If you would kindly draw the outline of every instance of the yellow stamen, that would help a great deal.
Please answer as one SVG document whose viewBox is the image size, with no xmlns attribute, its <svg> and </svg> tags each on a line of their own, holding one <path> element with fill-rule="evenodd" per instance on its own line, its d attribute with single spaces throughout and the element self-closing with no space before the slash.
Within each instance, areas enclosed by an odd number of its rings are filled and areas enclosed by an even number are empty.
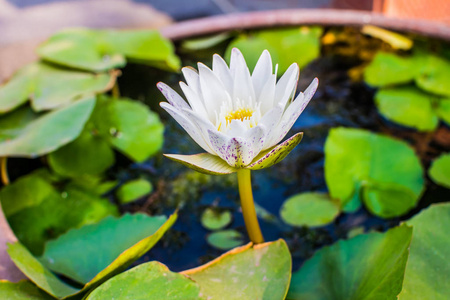
<svg viewBox="0 0 450 300">
<path fill-rule="evenodd" d="M 254 111 L 250 109 L 246 108 L 241 108 L 229 113 L 228 114 L 225 118 L 228 126 L 230 124 L 232 120 L 238 120 L 245 121 L 243 120 L 247 119 L 249 120 L 252 116 Z"/>
</svg>

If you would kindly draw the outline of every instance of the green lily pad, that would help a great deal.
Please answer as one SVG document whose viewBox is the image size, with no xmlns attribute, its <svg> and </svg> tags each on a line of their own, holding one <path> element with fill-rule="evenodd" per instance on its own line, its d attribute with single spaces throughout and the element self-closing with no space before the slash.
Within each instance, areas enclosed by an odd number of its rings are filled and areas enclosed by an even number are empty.
<svg viewBox="0 0 450 300">
<path fill-rule="evenodd" d="M 174 53 L 173 45 L 156 30 L 123 30 L 121 31 L 109 30 L 75 29 L 71 29 L 57 33 L 39 47 L 37 51 L 40 57 L 50 62 L 74 68 L 90 71 L 99 72 L 122 67 L 126 65 L 127 60 L 171 70 L 178 70 L 180 65 L 180 60 Z"/>
<path fill-rule="evenodd" d="M 340 127 L 331 130 L 325 144 L 325 177 L 331 198 L 339 200 L 344 210 L 346 205 L 355 197 L 359 198 L 373 214 L 385 218 L 403 215 L 416 206 L 424 188 L 423 170 L 419 160 L 410 146 L 404 142 L 382 135 L 359 129 L 344 128 Z"/>
<path fill-rule="evenodd" d="M 153 189 L 152 183 L 147 180 L 143 179 L 138 179 L 129 181 L 124 184 L 117 190 L 116 195 L 120 203 L 125 204 L 133 201 L 143 197 L 144 196 L 150 194 Z"/>
<path fill-rule="evenodd" d="M 443 154 L 436 159 L 435 160 L 432 164 L 429 170 L 429 175 L 432 180 L 438 184 L 443 186 L 447 188 L 450 188 L 450 153 L 445 153 L 447 154 Z"/>
<path fill-rule="evenodd" d="M 0 198 L 10 224 L 18 239 L 34 253 L 42 253 L 43 248 L 45 241 L 56 237 L 71 228 L 77 227 L 87 224 L 95 223 L 109 215 L 114 215 L 118 214 L 117 208 L 106 199 L 100 198 L 96 195 L 84 191 L 75 187 L 66 186 L 62 192 L 58 191 L 43 177 L 38 173 L 33 173 L 14 182 L 0 191 Z"/>
<path fill-rule="evenodd" d="M 411 56 L 404 57 L 391 53 L 383 52 L 379 51 L 371 62 L 364 70 L 364 76 L 365 80 L 370 86 L 381 87 L 398 84 L 410 82 L 412 81 L 420 74 L 422 66 Z"/>
<path fill-rule="evenodd" d="M 91 96 L 77 101 L 60 109 L 41 115 L 32 113 L 30 109 L 25 107 L 5 115 L 0 118 L 0 156 L 27 157 L 34 157 L 48 153 L 53 151 L 77 138 L 80 134 L 85 124 L 93 110 L 95 105 L 95 98 Z"/>
<path fill-rule="evenodd" d="M 450 77 L 450 61 L 438 56 L 433 55 L 429 55 L 419 54 L 424 56 L 421 61 L 422 65 L 422 70 L 420 76 L 416 76 L 416 83 L 418 87 L 430 93 L 446 96 L 450 96 L 450 88 L 448 84 L 448 80 Z"/>
<path fill-rule="evenodd" d="M 437 101 L 435 96 L 425 93 L 414 87 L 410 86 L 405 87 L 387 88 L 378 90 L 375 96 L 375 103 L 380 113 L 388 119 L 403 125 L 416 128 L 420 131 L 431 131 L 436 129 L 439 123 L 438 115 L 432 104 Z"/>
<path fill-rule="evenodd" d="M 260 244 L 252 246 L 251 243 L 245 246 L 231 250 L 218 258 L 200 267 L 182 272 L 199 284 L 202 295 L 206 298 L 211 300 L 232 299 L 250 300 L 259 299 L 285 299 L 290 280 L 291 268 L 291 257 L 286 243 L 282 240 L 273 242 Z"/>
<path fill-rule="evenodd" d="M 450 256 L 450 241 L 448 237 L 448 229 L 450 226 L 450 203 L 443 203 L 441 204 L 435 204 L 415 216 L 405 223 L 413 226 L 413 236 L 411 244 L 409 257 L 406 268 L 402 292 L 399 296 L 399 300 L 420 300 L 424 299 L 443 300 L 448 299 L 450 288 L 450 265 L 448 259 Z"/>
<path fill-rule="evenodd" d="M 293 226 L 307 226 L 312 227 L 325 225 L 331 222 L 336 218 L 340 211 L 339 206 L 330 200 L 327 194 L 310 192 L 311 193 L 305 193 L 297 194 L 287 199 L 282 206 L 280 212 L 283 221 Z"/>
<path fill-rule="evenodd" d="M 213 247 L 223 250 L 228 250 L 240 246 L 244 243 L 244 236 L 239 232 L 232 229 L 226 230 L 216 231 L 212 233 L 207 236 L 207 242 Z"/>
<path fill-rule="evenodd" d="M 441 119 L 445 122 L 450 125 L 450 98 L 446 98 L 444 99 L 440 99 L 436 108 L 436 112 L 440 119 Z"/>
<path fill-rule="evenodd" d="M 294 300 L 326 300 L 330 299 L 341 300 L 396 299 L 401 290 L 405 267 L 408 257 L 408 250 L 412 235 L 412 228 L 404 225 L 382 233 L 376 233 L 362 234 L 348 240 L 343 240 L 318 250 L 313 257 L 304 263 L 300 270 L 293 274 L 287 299 Z"/>
<path fill-rule="evenodd" d="M 46 243 L 43 255 L 40 259 L 48 268 L 57 273 L 62 274 L 80 283 L 84 284 L 90 281 L 101 271 L 107 267 L 123 252 L 145 238 L 154 234 L 168 219 L 164 216 L 150 216 L 143 214 L 127 214 L 119 218 L 107 217 L 98 223 L 71 230 L 56 239 Z"/>
<path fill-rule="evenodd" d="M 201 218 L 201 222 L 203 226 L 207 229 L 212 230 L 216 230 L 221 229 L 229 225 L 232 220 L 232 216 L 231 212 L 227 210 L 225 211 L 218 211 L 212 208 L 206 208 L 202 214 Z"/>
<path fill-rule="evenodd" d="M 309 27 L 303 26 L 299 28 L 277 29 L 273 29 L 253 32 L 249 34 L 242 34 L 230 43 L 226 51 L 225 57 L 229 60 L 232 48 L 238 48 L 242 53 L 246 60 L 249 69 L 251 70 L 255 67 L 257 60 L 263 51 L 266 49 L 271 53 L 273 63 L 278 65 L 278 74 L 284 73 L 291 64 L 295 62 L 301 68 L 305 66 L 320 55 L 320 38 L 324 29 L 317 27 Z"/>
<path fill-rule="evenodd" d="M 101 137 L 105 138 L 112 146 L 130 158 L 138 162 L 142 162 L 161 149 L 163 142 L 163 135 L 164 127 L 157 114 L 151 111 L 148 107 L 141 103 L 125 98 L 119 99 L 109 98 L 105 96 L 98 99 L 98 104 L 93 114 L 92 122 L 95 129 Z"/>
<path fill-rule="evenodd" d="M 172 272 L 164 265 L 155 261 L 139 265 L 134 268 L 116 276 L 104 283 L 90 294 L 86 300 L 114 299 L 127 300 L 146 299 L 197 300 L 204 299 L 200 294 L 200 288 L 195 282 L 180 274 Z"/>
<path fill-rule="evenodd" d="M 35 283 L 39 287 L 54 297 L 65 299 L 79 299 L 81 295 L 95 288 L 112 277 L 126 269 L 130 264 L 150 250 L 154 245 L 173 224 L 177 217 L 174 213 L 155 233 L 143 239 L 128 249 L 121 253 L 113 262 L 100 272 L 90 281 L 80 289 L 74 288 L 65 283 L 57 277 L 42 263 L 36 258 L 19 242 L 9 245 L 8 253 L 13 261 L 23 273 Z"/>
<path fill-rule="evenodd" d="M 22 280 L 16 283 L 5 281 L 0 281 L 0 299 L 11 300 L 21 300 L 25 299 L 30 300 L 50 300 L 54 299 L 54 298 L 45 293 L 34 285 L 34 284 L 29 281 Z"/>
<path fill-rule="evenodd" d="M 107 142 L 103 139 L 95 135 L 88 131 L 83 131 L 77 139 L 53 152 L 48 155 L 48 162 L 52 169 L 58 174 L 69 177 L 79 177 L 85 175 L 96 175 L 102 173 L 107 169 L 114 164 L 115 160 L 114 153 Z"/>
<path fill-rule="evenodd" d="M 114 85 L 116 77 L 116 73 L 112 72 L 111 73 L 95 74 L 59 68 L 43 63 L 35 63 L 25 67 L 20 70 L 4 85 L 0 87 L 0 113 L 4 113 L 12 110 L 30 99 L 32 106 L 35 111 L 39 111 L 53 109 L 63 106 L 79 98 L 83 95 L 103 92 L 110 89 Z"/>
</svg>

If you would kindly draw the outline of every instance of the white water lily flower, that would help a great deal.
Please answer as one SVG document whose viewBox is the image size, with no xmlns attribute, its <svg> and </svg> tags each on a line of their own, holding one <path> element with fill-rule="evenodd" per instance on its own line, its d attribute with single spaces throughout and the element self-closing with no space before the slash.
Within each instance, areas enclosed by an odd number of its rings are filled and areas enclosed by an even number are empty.
<svg viewBox="0 0 450 300">
<path fill-rule="evenodd" d="M 270 166 L 280 161 L 301 141 L 302 133 L 296 134 L 281 144 L 277 145 L 285 136 L 311 99 L 319 85 L 316 77 L 305 92 L 298 95 L 294 101 L 299 73 L 298 65 L 294 62 L 277 82 L 277 66 L 273 72 L 271 56 L 267 50 L 263 52 L 251 74 L 240 51 L 234 47 L 231 54 L 230 68 L 219 55 L 214 54 L 212 71 L 202 63 L 198 63 L 198 72 L 189 66 L 182 69 L 186 82 L 179 83 L 187 99 L 188 103 L 167 85 L 161 82 L 157 85 L 169 102 L 160 102 L 161 107 L 165 109 L 207 153 L 192 155 L 181 155 L 167 154 L 166 156 L 201 172 L 212 174 L 225 174 L 235 172 L 242 168 L 255 170 Z"/>
</svg>

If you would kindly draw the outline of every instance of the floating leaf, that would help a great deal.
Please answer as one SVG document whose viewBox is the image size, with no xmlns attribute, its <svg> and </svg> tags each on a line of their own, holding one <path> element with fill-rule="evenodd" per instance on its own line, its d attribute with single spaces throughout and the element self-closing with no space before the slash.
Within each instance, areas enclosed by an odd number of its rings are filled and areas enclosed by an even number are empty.
<svg viewBox="0 0 450 300">
<path fill-rule="evenodd" d="M 377 87 L 387 86 L 397 84 L 410 82 L 421 73 L 421 64 L 411 56 L 404 57 L 391 53 L 381 52 L 381 51 L 376 54 L 374 58 L 364 71 L 364 76 L 365 80 L 369 85 Z"/>
<path fill-rule="evenodd" d="M 185 40 L 183 40 L 181 44 L 181 48 L 184 49 L 194 51 L 202 50 L 210 48 L 219 44 L 225 41 L 230 38 L 231 35 L 230 32 L 225 32 L 223 33 L 222 33 L 206 37 L 197 38 Z"/>
<path fill-rule="evenodd" d="M 436 112 L 440 119 L 441 119 L 445 122 L 450 125 L 450 98 L 445 98 L 447 99 L 440 99 L 436 108 Z"/>
<path fill-rule="evenodd" d="M 39 287 L 51 295 L 56 297 L 65 299 L 70 298 L 80 298 L 76 296 L 81 295 L 93 289 L 117 274 L 124 270 L 134 261 L 146 253 L 162 236 L 173 224 L 177 218 L 175 213 L 153 234 L 145 238 L 123 252 L 108 266 L 99 273 L 81 289 L 73 288 L 62 281 L 57 277 L 43 264 L 37 259 L 22 245 L 18 242 L 14 244 L 9 244 L 8 253 L 19 269 Z"/>
<path fill-rule="evenodd" d="M 435 94 L 446 96 L 450 96 L 450 88 L 448 84 L 448 80 L 450 77 L 450 61 L 438 56 L 432 55 L 428 55 L 420 54 L 424 56 L 421 61 L 422 65 L 422 70 L 420 76 L 416 77 L 416 82 L 417 86 L 426 91 Z"/>
<path fill-rule="evenodd" d="M 436 159 L 432 164 L 429 170 L 429 175 L 432 180 L 438 184 L 450 189 L 450 153 L 445 153 L 447 154 L 443 154 Z"/>
<path fill-rule="evenodd" d="M 103 172 L 114 164 L 115 159 L 113 151 L 105 140 L 85 130 L 76 140 L 60 148 L 56 151 L 49 154 L 48 159 L 49 164 L 55 172 L 61 175 L 69 177 L 79 177 L 85 175 L 96 175 Z"/>
<path fill-rule="evenodd" d="M 207 229 L 212 230 L 216 230 L 221 229 L 229 225 L 232 219 L 232 215 L 230 211 L 226 210 L 227 211 L 217 211 L 216 209 L 210 208 L 206 208 L 202 214 L 201 218 L 201 222 L 203 226 Z"/>
<path fill-rule="evenodd" d="M 450 288 L 450 265 L 448 259 L 450 256 L 450 241 L 448 238 L 448 229 L 450 226 L 450 203 L 434 204 L 405 223 L 413 226 L 413 236 L 411 244 L 409 257 L 406 268 L 402 292 L 399 296 L 399 300 L 420 300 L 425 299 L 444 300 L 448 299 Z"/>
<path fill-rule="evenodd" d="M 226 230 L 216 231 L 212 233 L 207 236 L 207 242 L 212 246 L 218 249 L 224 250 L 228 250 L 239 246 L 243 244 L 244 239 L 243 235 L 239 232 L 235 230 L 229 229 L 231 230 Z"/>
<path fill-rule="evenodd" d="M 156 261 L 143 264 L 118 275 L 104 283 L 90 294 L 86 300 L 115 299 L 127 300 L 144 299 L 153 299 L 190 300 L 203 299 L 200 295 L 200 290 L 198 284 L 186 277 L 180 274 L 172 272 L 164 265 Z"/>
<path fill-rule="evenodd" d="M 431 131 L 437 128 L 439 120 L 433 105 L 437 100 L 435 96 L 421 92 L 418 88 L 410 86 L 405 87 L 387 88 L 378 90 L 375 96 L 375 102 L 380 113 L 388 119 L 406 126 L 417 128 L 420 131 Z"/>
<path fill-rule="evenodd" d="M 23 108 L 5 115 L 0 118 L 0 156 L 29 157 L 34 157 L 51 152 L 68 143 L 78 137 L 93 110 L 95 103 L 95 97 L 88 97 L 82 100 L 79 100 L 61 109 L 55 110 L 42 115 L 33 114 L 29 108 Z"/>
<path fill-rule="evenodd" d="M 343 208 L 353 197 L 358 196 L 365 204 L 370 211 L 378 216 L 385 218 L 403 215 L 415 206 L 424 188 L 424 180 L 422 167 L 412 148 L 404 142 L 385 136 L 359 129 L 341 128 L 332 129 L 325 144 L 325 178 L 332 199 L 339 199 Z"/>
<path fill-rule="evenodd" d="M 303 193 L 295 195 L 287 199 L 283 204 L 280 211 L 280 214 L 284 222 L 294 226 L 308 226 L 312 227 L 325 225 L 333 221 L 339 213 L 339 206 L 331 201 L 327 195 L 322 193 L 312 193 Z"/>
<path fill-rule="evenodd" d="M 68 277 L 80 283 L 84 284 L 90 281 L 101 271 L 107 267 L 126 250 L 145 238 L 154 234 L 168 219 L 164 216 L 158 216 L 154 217 L 143 214 L 128 214 L 119 218 L 107 217 L 98 223 L 71 230 L 56 239 L 46 243 L 44 253 L 40 260 L 50 269 L 57 273 L 63 274 Z"/>
<path fill-rule="evenodd" d="M 274 64 L 278 64 L 278 73 L 284 73 L 291 64 L 295 62 L 301 68 L 305 66 L 320 55 L 320 38 L 323 30 L 319 27 L 308 27 L 304 26 L 299 28 L 277 29 L 273 29 L 253 32 L 249 34 L 242 34 L 230 43 L 226 51 L 225 57 L 230 58 L 232 48 L 239 48 L 245 58 L 250 70 L 252 70 L 256 64 L 258 58 L 265 48 L 271 53 Z"/>
<path fill-rule="evenodd" d="M 121 204 L 125 204 L 131 202 L 149 194 L 153 189 L 152 184 L 148 181 L 144 179 L 138 179 L 129 181 L 124 184 L 117 190 L 116 195 Z"/>
<path fill-rule="evenodd" d="M 47 110 L 63 106 L 79 98 L 83 95 L 98 93 L 103 92 L 112 88 L 117 74 L 113 72 L 109 74 L 95 74 L 59 68 L 43 63 L 34 63 L 23 68 L 14 75 L 9 82 L 0 87 L 0 113 L 4 113 L 12 110 L 22 104 L 31 99 L 33 109 L 36 111 Z"/>
<path fill-rule="evenodd" d="M 48 61 L 66 66 L 95 72 L 104 71 L 125 66 L 127 60 L 134 61 L 141 63 L 166 69 L 175 70 L 179 70 L 180 60 L 174 53 L 174 48 L 170 41 L 161 36 L 159 32 L 155 30 L 124 30 L 120 31 L 108 30 L 71 29 L 57 33 L 39 47 L 37 51 L 39 56 Z"/>
<path fill-rule="evenodd" d="M 361 31 L 363 33 L 382 40 L 390 45 L 395 49 L 407 50 L 411 49 L 413 45 L 413 41 L 405 36 L 398 33 L 394 32 L 378 27 L 371 25 L 364 25 Z"/>
<path fill-rule="evenodd" d="M 211 300 L 222 299 L 239 299 L 243 300 L 266 299 L 284 299 L 286 295 L 289 284 L 291 268 L 291 257 L 286 243 L 282 239 L 274 242 L 260 244 L 252 246 L 251 243 L 245 246 L 231 250 L 218 258 L 202 266 L 181 273 L 187 275 L 200 285 L 201 292 L 204 297 Z"/>
<path fill-rule="evenodd" d="M 317 251 L 313 257 L 304 263 L 300 270 L 293 274 L 287 299 L 294 300 L 326 300 L 330 299 L 341 300 L 396 299 L 401 290 L 412 232 L 412 228 L 405 226 L 401 226 L 382 233 L 376 233 L 362 234 L 348 240 L 342 240 L 330 246 L 325 247 Z"/>
<path fill-rule="evenodd" d="M 0 299 L 11 300 L 21 300 L 25 299 L 30 300 L 50 300 L 54 299 L 35 286 L 34 284 L 29 281 L 22 280 L 16 283 L 5 281 L 0 281 Z"/>
<path fill-rule="evenodd" d="M 151 111 L 148 107 L 141 103 L 128 99 L 118 99 L 103 97 L 98 100 L 99 102 L 94 112 L 92 121 L 96 130 L 103 137 L 115 148 L 127 156 L 136 161 L 141 162 L 161 149 L 163 142 L 163 135 L 164 127 L 157 114 Z"/>
<path fill-rule="evenodd" d="M 118 213 L 117 208 L 107 200 L 74 187 L 67 187 L 63 192 L 59 192 L 45 179 L 38 173 L 33 173 L 20 179 L 6 187 L 0 192 L 0 197 L 11 227 L 20 241 L 35 253 L 41 253 L 46 240 L 56 237 L 71 228 L 96 222 L 109 215 L 114 215 Z"/>
<path fill-rule="evenodd" d="M 8 245 L 7 251 L 13 261 L 20 270 L 32 281 L 40 288 L 56 298 L 62 298 L 77 293 L 79 290 L 70 286 L 62 281 L 35 258 L 23 245 L 18 242 Z"/>
</svg>

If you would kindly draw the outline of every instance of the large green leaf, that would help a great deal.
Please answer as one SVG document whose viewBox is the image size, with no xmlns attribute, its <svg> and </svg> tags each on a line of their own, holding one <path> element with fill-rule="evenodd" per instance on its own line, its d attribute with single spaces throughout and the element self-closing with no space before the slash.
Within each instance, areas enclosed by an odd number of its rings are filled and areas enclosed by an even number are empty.
<svg viewBox="0 0 450 300">
<path fill-rule="evenodd" d="M 116 195 L 119 201 L 123 204 L 131 202 L 151 193 L 153 189 L 152 183 L 147 180 L 143 179 L 135 179 L 125 183 L 117 190 Z"/>
<path fill-rule="evenodd" d="M 450 153 L 445 153 L 447 154 L 443 154 L 437 158 L 436 159 L 432 164 L 429 170 L 429 175 L 433 181 L 439 184 L 448 188 L 450 188 Z"/>
<path fill-rule="evenodd" d="M 156 261 L 140 265 L 109 280 L 93 291 L 87 298 L 87 300 L 113 299 L 122 300 L 157 300 L 161 299 L 182 300 L 199 300 L 204 298 L 200 296 L 200 290 L 198 284 L 186 277 L 180 274 L 172 272 L 164 265 Z"/>
<path fill-rule="evenodd" d="M 13 261 L 22 272 L 39 287 L 54 297 L 61 298 L 77 293 L 79 290 L 68 285 L 61 280 L 37 260 L 23 245 L 17 242 L 9 245 L 7 251 Z"/>
<path fill-rule="evenodd" d="M 419 54 L 423 56 L 421 61 L 422 65 L 422 70 L 420 76 L 416 77 L 416 84 L 422 89 L 428 92 L 435 94 L 446 96 L 450 96 L 450 87 L 448 84 L 448 80 L 450 77 L 450 61 L 441 57 L 434 55 L 429 55 Z"/>
<path fill-rule="evenodd" d="M 268 49 L 271 54 L 273 62 L 279 66 L 278 70 L 279 74 L 284 73 L 291 64 L 295 62 L 301 68 L 305 66 L 320 55 L 320 38 L 323 30 L 319 27 L 308 27 L 304 26 L 299 28 L 277 29 L 273 29 L 253 32 L 249 34 L 242 34 L 230 43 L 226 51 L 225 57 L 230 58 L 232 48 L 239 48 L 246 60 L 248 67 L 252 70 L 256 64 L 258 58 L 264 50 Z"/>
<path fill-rule="evenodd" d="M 379 51 L 371 62 L 364 70 L 364 77 L 366 82 L 372 86 L 381 87 L 413 81 L 415 77 L 419 75 L 422 67 L 414 57 L 404 57 L 391 53 L 383 52 Z"/>
<path fill-rule="evenodd" d="M 385 300 L 396 299 L 402 287 L 402 283 L 413 229 L 404 225 L 382 233 L 376 233 L 362 234 L 348 240 L 342 240 L 333 245 L 322 248 L 297 271 L 293 275 L 287 299 L 296 300 L 377 300 L 381 299 Z"/>
<path fill-rule="evenodd" d="M 436 204 L 426 209 L 405 223 L 413 226 L 413 238 L 411 243 L 409 259 L 407 263 L 402 291 L 399 298 L 401 300 L 422 300 L 426 299 L 441 300 L 445 300 L 449 298 L 450 284 L 450 263 L 448 258 L 450 257 L 450 240 L 448 237 L 448 228 L 450 228 L 450 203 Z"/>
<path fill-rule="evenodd" d="M 378 90 L 375 96 L 375 102 L 380 113 L 388 119 L 406 126 L 413 127 L 421 131 L 432 131 L 438 126 L 439 120 L 433 104 L 437 101 L 435 96 L 425 93 L 414 87 L 410 86 L 404 87 L 388 88 Z"/>
<path fill-rule="evenodd" d="M 97 132 L 111 144 L 115 148 L 132 159 L 139 162 L 143 161 L 161 149 L 163 142 L 163 135 L 164 127 L 157 114 L 151 111 L 148 107 L 141 103 L 128 99 L 118 99 L 102 97 L 98 100 L 98 104 L 94 112 L 92 121 Z"/>
<path fill-rule="evenodd" d="M 95 106 L 95 98 L 91 96 L 75 102 L 60 109 L 44 114 L 33 114 L 29 108 L 24 108 L 5 115 L 0 118 L 0 156 L 30 157 L 34 157 L 51 152 L 68 143 L 78 137 Z"/>
<path fill-rule="evenodd" d="M 49 300 L 54 299 L 35 286 L 34 284 L 29 281 L 22 280 L 16 283 L 5 281 L 0 281 L 0 299 L 9 300 L 21 300 L 25 299 L 30 300 Z"/>
<path fill-rule="evenodd" d="M 79 177 L 85 175 L 96 175 L 101 173 L 113 165 L 115 160 L 114 153 L 105 139 L 98 136 L 87 130 L 84 130 L 76 140 L 60 148 L 56 151 L 49 154 L 48 159 L 49 164 L 55 172 L 61 175 L 71 177 Z"/>
<path fill-rule="evenodd" d="M 177 217 L 175 213 L 154 233 L 140 241 L 120 254 L 113 262 L 100 272 L 90 281 L 80 289 L 74 288 L 65 283 L 57 277 L 42 263 L 29 252 L 23 245 L 18 242 L 14 244 L 9 244 L 8 253 L 13 261 L 23 273 L 39 287 L 48 293 L 58 298 L 67 299 L 79 299 L 81 295 L 93 289 L 124 270 L 134 261 L 150 250 L 154 245 L 173 224 Z"/>
<path fill-rule="evenodd" d="M 71 228 L 80 226 L 96 222 L 109 215 L 114 215 L 118 213 L 117 208 L 106 199 L 100 198 L 96 195 L 82 190 L 75 187 L 66 186 L 62 191 L 57 191 L 48 180 L 43 177 L 38 171 L 18 180 L 3 189 L 0 193 L 0 198 L 11 226 L 20 241 L 35 253 L 41 253 L 46 240 L 56 237 Z"/>
<path fill-rule="evenodd" d="M 283 204 L 280 211 L 280 214 L 284 222 L 294 226 L 308 226 L 312 227 L 325 225 L 333 221 L 339 213 L 339 205 L 331 201 L 327 195 L 322 193 L 308 192 L 310 193 L 305 193 L 297 194 L 287 199 Z"/>
<path fill-rule="evenodd" d="M 255 245 L 250 244 L 234 249 L 214 260 L 200 267 L 182 272 L 182 274 L 187 275 L 200 285 L 201 292 L 204 297 L 211 300 L 220 299 L 236 299 L 247 300 L 262 299 L 267 300 L 284 299 L 286 295 L 291 275 L 291 259 L 289 251 L 286 244 L 283 240 L 277 240 L 279 241 Z"/>
<path fill-rule="evenodd" d="M 436 108 L 436 112 L 440 119 L 441 119 L 445 122 L 450 125 L 450 98 L 443 98 L 445 99 L 440 99 Z"/>
<path fill-rule="evenodd" d="M 164 216 L 159 216 L 155 217 L 142 214 L 138 214 L 132 215 L 128 214 L 119 218 L 107 217 L 98 223 L 71 230 L 56 239 L 46 243 L 43 255 L 40 259 L 47 267 L 57 273 L 63 274 L 76 281 L 84 284 L 90 281 L 101 271 L 109 265 L 124 251 L 137 243 L 141 240 L 155 233 L 168 219 Z"/>
<path fill-rule="evenodd" d="M 10 111 L 30 99 L 31 99 L 33 110 L 38 111 L 52 109 L 63 106 L 79 98 L 83 95 L 97 93 L 105 91 L 111 88 L 115 82 L 116 74 L 113 72 L 110 73 L 96 74 L 58 68 L 44 63 L 34 63 L 23 68 L 14 75 L 9 82 L 0 87 L 0 113 L 4 113 Z"/>
<path fill-rule="evenodd" d="M 174 53 L 174 48 L 170 41 L 161 36 L 160 32 L 153 30 L 126 30 L 121 31 L 107 30 L 75 29 L 69 29 L 56 34 L 38 48 L 38 55 L 42 58 L 49 61 L 66 66 L 95 72 L 108 70 L 125 66 L 127 60 L 135 61 L 149 65 L 172 70 L 178 70 L 180 63 L 179 59 Z"/>
<path fill-rule="evenodd" d="M 392 217 L 404 214 L 415 206 L 424 188 L 424 180 L 422 167 L 412 148 L 404 142 L 382 135 L 359 129 L 341 128 L 331 129 L 325 145 L 325 177 L 331 198 L 339 200 L 343 207 L 356 197 L 362 200 L 371 212 L 381 217 Z"/>
</svg>

